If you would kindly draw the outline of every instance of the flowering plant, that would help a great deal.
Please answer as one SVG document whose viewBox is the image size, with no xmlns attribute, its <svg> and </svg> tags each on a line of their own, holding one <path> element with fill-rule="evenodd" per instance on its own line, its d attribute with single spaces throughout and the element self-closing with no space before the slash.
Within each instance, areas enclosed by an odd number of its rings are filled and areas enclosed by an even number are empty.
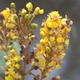
<svg viewBox="0 0 80 80">
<path fill-rule="evenodd" d="M 2 11 L 1 10 L 0 17 L 0 50 L 6 55 L 2 58 L 4 58 L 6 65 L 4 68 L 0 63 L 0 68 L 2 69 L 5 76 L 5 80 L 24 80 L 26 75 L 32 75 L 34 76 L 34 80 L 40 80 L 47 79 L 48 75 L 48 73 L 53 71 L 54 68 L 58 69 L 61 68 L 62 59 L 63 59 L 65 55 L 65 51 L 67 48 L 69 44 L 69 34 L 71 30 L 72 21 L 71 21 L 66 14 L 64 18 L 58 13 L 58 11 L 53 11 L 48 14 L 46 19 L 42 22 L 42 28 L 40 28 L 40 34 L 42 38 L 41 38 L 39 42 L 34 49 L 34 51 L 31 51 L 28 53 L 27 49 L 30 44 L 36 37 L 33 32 L 33 30 L 37 28 L 38 25 L 37 24 L 32 22 L 35 17 L 36 16 L 44 13 L 44 10 L 37 7 L 36 7 L 33 12 L 33 6 L 31 2 L 27 3 L 26 6 L 27 9 L 24 8 L 18 12 L 20 13 L 18 15 L 16 11 L 16 7 L 15 3 L 12 2 L 10 5 L 10 8 L 7 8 Z M 31 69 L 27 71 L 26 70 L 26 66 L 29 65 L 31 66 Z M 38 74 L 34 74 L 32 71 L 34 70 L 39 70 L 39 72 Z M 20 50 L 16 49 L 14 43 L 16 42 L 17 46 L 18 44 L 19 49 Z M 1 80 L 3 80 L 2 77 Z M 54 80 L 54 79 L 55 78 L 51 79 Z M 59 76 L 58 77 L 59 79 Z"/>
</svg>

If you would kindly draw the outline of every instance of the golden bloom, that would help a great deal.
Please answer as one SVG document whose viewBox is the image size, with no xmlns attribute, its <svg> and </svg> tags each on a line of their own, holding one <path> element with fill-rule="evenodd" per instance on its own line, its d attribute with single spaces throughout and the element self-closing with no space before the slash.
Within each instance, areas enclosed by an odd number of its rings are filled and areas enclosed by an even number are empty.
<svg viewBox="0 0 80 80">
<path fill-rule="evenodd" d="M 16 55 L 16 51 L 13 49 L 11 49 L 10 52 L 12 55 Z"/>
<path fill-rule="evenodd" d="M 69 33 L 71 30 L 71 28 L 67 27 L 65 27 L 65 31 Z"/>
<path fill-rule="evenodd" d="M 9 68 L 7 69 L 9 70 L 5 71 L 5 75 L 8 75 L 4 77 L 6 78 L 4 79 L 7 80 L 13 80 L 18 79 L 18 75 L 19 76 L 17 72 L 16 74 L 13 68 Z"/>
<path fill-rule="evenodd" d="M 42 58 L 40 58 L 38 64 L 40 66 L 41 70 L 43 70 L 45 66 L 45 62 L 46 60 Z"/>
<path fill-rule="evenodd" d="M 41 44 L 45 45 L 46 44 L 46 40 L 42 39 L 40 41 Z"/>
<path fill-rule="evenodd" d="M 57 37 L 56 41 L 59 43 L 63 43 L 64 42 L 64 38 L 59 36 L 60 37 Z"/>
<path fill-rule="evenodd" d="M 50 36 L 50 38 L 49 38 L 51 42 L 54 42 L 55 38 L 54 36 Z"/>
<path fill-rule="evenodd" d="M 20 66 L 19 64 L 15 64 L 14 66 L 17 70 L 18 68 L 19 70 Z"/>
<path fill-rule="evenodd" d="M 59 62 L 55 61 L 53 63 L 53 67 L 57 69 L 59 69 L 61 66 Z"/>
<path fill-rule="evenodd" d="M 58 12 L 59 11 L 51 11 L 53 12 L 49 13 L 49 17 L 53 19 L 53 20 L 57 20 L 57 19 L 61 18 L 61 17 Z"/>
<path fill-rule="evenodd" d="M 62 45 L 57 45 L 56 48 L 61 51 L 64 50 L 64 46 Z"/>
<path fill-rule="evenodd" d="M 1 14 L 5 17 L 3 18 L 7 18 L 11 15 L 10 10 L 11 9 L 7 8 L 6 9 L 1 12 Z"/>
<path fill-rule="evenodd" d="M 53 70 L 51 68 L 46 71 L 48 72 L 52 72 Z"/>
<path fill-rule="evenodd" d="M 15 55 L 13 59 L 15 62 L 19 62 L 21 58 L 20 57 L 19 55 Z"/>
<path fill-rule="evenodd" d="M 46 33 L 44 31 L 40 31 L 40 35 L 44 37 L 46 36 Z"/>
<path fill-rule="evenodd" d="M 14 80 L 14 78 L 10 75 L 6 76 L 5 75 L 5 80 Z"/>
</svg>

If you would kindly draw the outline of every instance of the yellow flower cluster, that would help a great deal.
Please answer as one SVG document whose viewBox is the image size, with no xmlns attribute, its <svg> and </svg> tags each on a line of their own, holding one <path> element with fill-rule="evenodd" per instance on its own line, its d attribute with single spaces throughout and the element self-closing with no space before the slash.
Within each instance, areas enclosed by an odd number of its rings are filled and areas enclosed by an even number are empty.
<svg viewBox="0 0 80 80">
<path fill-rule="evenodd" d="M 39 7 L 36 7 L 33 12 L 33 4 L 30 2 L 29 1 L 26 5 L 26 8 L 22 8 L 19 12 L 19 14 L 16 13 L 16 7 L 15 3 L 12 2 L 10 5 L 10 8 L 7 8 L 0 13 L 1 24 L 0 29 L 0 34 L 1 32 L 0 39 L 1 43 L 0 44 L 0 50 L 2 50 L 5 54 L 4 58 L 6 62 L 6 69 L 3 68 L 4 69 L 5 79 L 6 80 L 24 80 L 26 75 L 28 74 L 33 75 L 35 80 L 43 80 L 48 75 L 45 73 L 52 72 L 53 67 L 54 68 L 58 69 L 61 68 L 61 64 L 62 60 L 63 59 L 65 55 L 65 51 L 67 48 L 69 44 L 69 34 L 71 30 L 72 21 L 67 17 L 67 15 L 66 14 L 64 18 L 62 18 L 58 12 L 59 11 L 53 11 L 48 14 L 46 20 L 45 19 L 42 23 L 42 26 L 44 27 L 40 28 L 40 34 L 42 38 L 36 46 L 36 50 L 35 52 L 31 52 L 29 55 L 27 54 L 26 53 L 27 48 L 34 38 L 36 38 L 32 31 L 37 28 L 38 25 L 36 23 L 32 23 L 33 20 L 35 16 L 39 14 L 43 14 L 44 12 L 44 10 Z M 20 48 L 20 52 L 18 55 L 18 51 L 15 48 L 13 42 L 14 44 L 14 41 L 18 43 Z M 41 76 L 33 74 L 32 71 L 33 69 L 37 70 L 38 69 L 40 70 L 41 74 L 40 73 Z M 28 71 L 26 73 L 26 65 L 30 63 L 32 68 Z M 19 64 L 20 60 L 22 65 Z M 2 68 L 2 66 L 0 67 Z M 37 54 L 34 54 L 35 53 Z"/>
<path fill-rule="evenodd" d="M 20 55 L 17 54 L 16 50 L 12 49 L 10 51 L 10 55 L 6 56 L 4 56 L 5 61 L 6 59 L 6 64 L 8 68 L 9 69 L 5 70 L 5 76 L 6 74 L 5 79 L 6 80 L 13 80 L 18 79 L 19 74 L 14 71 L 17 70 L 20 68 L 19 62 L 20 60 Z M 10 48 L 11 48 L 11 47 L 10 46 Z"/>
<path fill-rule="evenodd" d="M 11 9 L 7 8 L 0 13 L 2 14 L 4 18 L 3 23 L 7 28 L 14 28 L 15 26 L 14 14 L 11 14 L 10 10 Z"/>
<path fill-rule="evenodd" d="M 43 28 L 40 29 L 40 34 L 42 37 L 42 38 L 39 43 L 39 45 L 38 43 L 36 49 L 37 47 L 37 49 L 35 58 L 39 60 L 38 65 L 42 71 L 46 69 L 48 69 L 45 71 L 50 72 L 52 71 L 52 67 L 53 68 L 59 69 L 61 66 L 62 59 L 63 59 L 65 55 L 65 51 L 67 48 L 69 44 L 69 34 L 71 30 L 72 21 L 69 19 L 68 18 L 66 15 L 65 18 L 63 18 L 59 15 L 58 11 L 53 11 L 49 13 L 47 18 L 42 24 Z M 49 65 L 46 65 L 47 64 Z"/>
<path fill-rule="evenodd" d="M 1 32 L 0 39 L 1 40 L 0 49 L 1 50 L 5 53 L 4 60 L 5 58 L 6 63 L 7 67 L 6 65 L 5 76 L 5 80 L 18 80 L 19 76 L 19 74 L 21 74 L 22 80 L 24 80 L 25 74 L 26 73 L 25 70 L 26 66 L 25 68 L 27 62 L 30 62 L 26 59 L 27 53 L 26 55 L 26 50 L 28 46 L 35 37 L 35 36 L 32 31 L 32 30 L 37 28 L 38 25 L 36 23 L 32 23 L 32 21 L 35 17 L 35 16 L 39 14 L 43 14 L 44 12 L 44 10 L 42 9 L 39 8 L 41 7 L 36 7 L 33 12 L 33 4 L 30 2 L 29 1 L 26 5 L 26 8 L 22 8 L 19 12 L 19 14 L 15 13 L 17 12 L 16 10 L 16 6 L 14 2 L 13 1 L 10 5 L 10 8 L 7 8 L 2 11 L 1 10 L 0 17 L 1 21 L 0 32 Z M 17 42 L 17 44 L 19 44 L 18 48 L 19 47 L 20 47 L 20 51 L 19 55 L 18 52 L 17 54 L 18 50 L 16 51 L 14 48 L 14 44 L 12 43 Z M 19 62 L 22 58 L 22 62 L 20 63 L 24 64 L 20 66 Z"/>
</svg>

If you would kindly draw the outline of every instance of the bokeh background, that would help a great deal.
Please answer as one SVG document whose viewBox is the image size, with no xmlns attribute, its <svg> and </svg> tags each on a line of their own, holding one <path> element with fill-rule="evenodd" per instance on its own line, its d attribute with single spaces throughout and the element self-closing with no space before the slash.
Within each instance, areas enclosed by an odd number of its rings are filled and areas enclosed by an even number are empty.
<svg viewBox="0 0 80 80">
<path fill-rule="evenodd" d="M 61 80 L 80 80 L 80 0 L 0 0 L 0 10 L 1 12 L 4 8 L 5 10 L 5 7 L 9 7 L 9 6 L 11 2 L 15 2 L 16 4 L 16 9 L 19 10 L 20 10 L 25 7 L 26 3 L 28 2 L 32 2 L 34 6 L 34 7 L 38 6 L 42 8 L 44 8 L 45 12 L 44 15 L 40 15 L 35 18 L 34 21 L 34 22 L 38 23 L 39 27 L 34 31 L 36 36 L 37 36 L 37 39 L 33 41 L 33 44 L 32 42 L 30 47 L 29 45 L 29 49 L 32 50 L 32 47 L 36 45 L 34 44 L 37 43 L 41 37 L 40 37 L 39 33 L 39 29 L 41 26 L 41 22 L 46 18 L 48 13 L 52 11 L 59 11 L 60 15 L 62 15 L 64 17 L 66 13 L 71 19 L 72 19 L 74 23 L 72 27 L 72 30 L 70 34 L 70 44 L 68 50 L 66 50 L 66 55 L 64 59 L 63 58 L 62 68 L 58 70 L 54 70 L 53 73 L 50 74 L 50 77 L 55 77 L 53 76 L 59 75 L 61 76 Z M 26 80 L 34 80 L 29 76 L 28 77 L 27 75 Z M 0 54 L 0 60 L 3 64 L 4 62 L 2 60 L 2 54 Z"/>
</svg>

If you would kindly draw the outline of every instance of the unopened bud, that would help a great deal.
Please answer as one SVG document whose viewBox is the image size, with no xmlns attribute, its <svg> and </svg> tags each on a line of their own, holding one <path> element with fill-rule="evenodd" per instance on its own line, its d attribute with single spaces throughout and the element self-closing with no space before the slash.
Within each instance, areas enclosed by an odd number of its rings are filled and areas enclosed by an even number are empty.
<svg viewBox="0 0 80 80">
<path fill-rule="evenodd" d="M 26 4 L 26 9 L 27 7 L 28 11 L 32 11 L 33 7 L 32 3 L 30 2 Z"/>
<path fill-rule="evenodd" d="M 30 20 L 32 17 L 32 15 L 30 14 L 26 14 L 25 16 L 25 20 Z"/>
<path fill-rule="evenodd" d="M 39 14 L 43 14 L 44 12 L 44 10 L 42 8 L 39 12 Z"/>
<path fill-rule="evenodd" d="M 21 15 L 24 16 L 26 15 L 27 11 L 23 8 L 21 12 Z"/>
<path fill-rule="evenodd" d="M 13 1 L 10 5 L 11 8 L 15 8 L 15 3 Z"/>
<path fill-rule="evenodd" d="M 4 60 L 7 61 L 8 59 L 8 57 L 6 56 L 4 56 Z"/>
<path fill-rule="evenodd" d="M 18 38 L 18 36 L 14 36 L 13 39 L 13 40 L 17 40 Z"/>
<path fill-rule="evenodd" d="M 51 51 L 49 47 L 46 47 L 46 52 L 50 52 Z"/>
<path fill-rule="evenodd" d="M 18 18 L 18 17 L 15 13 L 13 16 L 14 20 L 17 20 Z"/>
<path fill-rule="evenodd" d="M 31 23 L 30 28 L 32 29 L 36 29 L 38 25 L 35 23 Z"/>
<path fill-rule="evenodd" d="M 38 7 L 36 7 L 34 12 L 36 15 L 39 14 L 40 8 Z"/>
</svg>

